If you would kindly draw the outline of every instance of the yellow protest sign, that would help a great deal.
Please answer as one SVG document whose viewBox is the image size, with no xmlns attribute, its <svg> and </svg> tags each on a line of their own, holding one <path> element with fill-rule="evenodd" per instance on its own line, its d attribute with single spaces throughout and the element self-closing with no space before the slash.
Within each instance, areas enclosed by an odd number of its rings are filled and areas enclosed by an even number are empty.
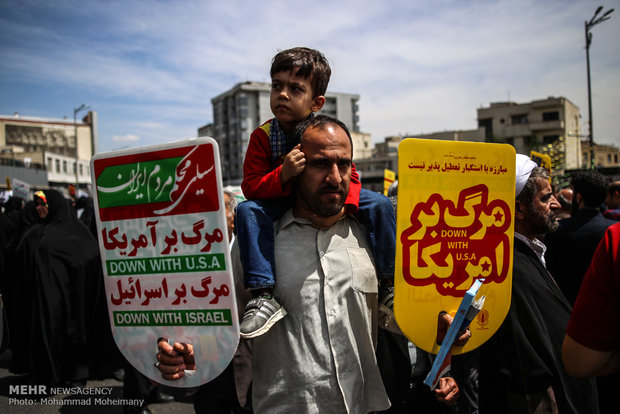
<svg viewBox="0 0 620 414">
<path fill-rule="evenodd" d="M 384 169 L 384 190 L 383 194 L 387 196 L 389 188 L 391 185 L 395 180 L 396 176 L 395 172 L 388 169 Z"/>
<path fill-rule="evenodd" d="M 514 224 L 515 164 L 515 149 L 509 145 L 502 144 L 406 139 L 399 146 L 399 175 L 395 288 L 394 310 L 399 327 L 417 346 L 429 352 L 437 353 L 436 335 L 438 314 L 443 310 L 454 316 L 465 293 L 477 279 L 485 278 L 478 294 L 487 296 L 484 305 L 469 327 L 473 335 L 464 347 L 454 347 L 452 354 L 459 354 L 476 348 L 490 338 L 503 322 L 510 305 Z"/>
<path fill-rule="evenodd" d="M 535 151 L 531 151 L 530 154 L 530 158 L 537 164 L 541 167 L 545 168 L 550 175 L 552 171 L 552 161 L 550 156 L 546 154 L 540 153 Z"/>
</svg>

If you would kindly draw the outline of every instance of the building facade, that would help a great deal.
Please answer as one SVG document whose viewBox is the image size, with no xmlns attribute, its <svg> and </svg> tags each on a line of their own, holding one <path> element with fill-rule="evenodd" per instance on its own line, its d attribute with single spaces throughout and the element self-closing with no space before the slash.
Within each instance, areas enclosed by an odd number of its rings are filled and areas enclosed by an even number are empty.
<svg viewBox="0 0 620 414">
<path fill-rule="evenodd" d="M 594 164 L 596 168 L 616 167 L 620 167 L 620 148 L 610 145 L 603 145 L 594 143 L 594 156 L 595 160 Z M 591 165 L 590 160 L 591 156 L 590 145 L 588 138 L 581 141 L 582 161 L 582 165 L 586 168 Z"/>
<path fill-rule="evenodd" d="M 211 100 L 213 108 L 213 126 L 210 130 L 202 126 L 200 133 L 210 132 L 219 145 L 223 180 L 224 185 L 239 185 L 243 177 L 243 161 L 252 131 L 260 125 L 273 117 L 270 107 L 270 94 L 271 88 L 269 83 L 248 81 L 236 84 L 233 88 L 215 97 Z M 332 116 L 342 121 L 353 132 L 359 132 L 358 101 L 360 95 L 326 92 L 326 102 L 320 113 Z"/>
<path fill-rule="evenodd" d="M 70 184 L 74 185 L 78 182 L 81 187 L 85 187 L 91 183 L 90 168 L 90 159 L 96 151 L 97 135 L 97 115 L 96 111 L 90 111 L 85 117 L 74 124 L 72 120 L 29 117 L 17 115 L 0 115 L 0 156 L 4 159 L 18 160 L 27 168 L 32 166 L 46 169 L 50 186 L 66 187 Z"/>
<path fill-rule="evenodd" d="M 351 132 L 351 135 L 353 147 L 353 160 L 363 159 L 372 157 L 373 151 L 372 145 L 371 134 L 367 133 L 357 132 Z"/>
<path fill-rule="evenodd" d="M 548 97 L 547 99 L 537 100 L 525 103 L 505 102 L 499 102 L 491 103 L 489 107 L 482 107 L 477 110 L 478 126 L 484 128 L 486 141 L 491 142 L 506 143 L 515 147 L 517 153 L 528 154 L 532 151 L 547 153 L 554 153 L 554 169 L 562 170 L 582 168 L 582 160 L 580 120 L 579 108 L 569 100 L 563 97 Z"/>
</svg>

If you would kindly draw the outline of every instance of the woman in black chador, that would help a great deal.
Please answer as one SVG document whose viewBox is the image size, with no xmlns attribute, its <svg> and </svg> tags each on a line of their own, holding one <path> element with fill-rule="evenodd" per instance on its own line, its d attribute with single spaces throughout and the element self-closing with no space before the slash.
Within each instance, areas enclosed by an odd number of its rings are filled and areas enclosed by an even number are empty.
<svg viewBox="0 0 620 414">
<path fill-rule="evenodd" d="M 88 379 L 88 357 L 87 338 L 88 330 L 93 328 L 94 306 L 97 302 L 101 273 L 98 245 L 90 231 L 77 218 L 75 213 L 62 194 L 54 190 L 36 192 L 34 199 L 41 225 L 33 228 L 25 234 L 18 248 L 18 255 L 23 266 L 22 274 L 27 280 L 26 285 L 30 291 L 32 316 L 28 328 L 29 332 L 27 344 L 29 368 L 33 381 L 40 384 L 79 383 Z"/>
</svg>

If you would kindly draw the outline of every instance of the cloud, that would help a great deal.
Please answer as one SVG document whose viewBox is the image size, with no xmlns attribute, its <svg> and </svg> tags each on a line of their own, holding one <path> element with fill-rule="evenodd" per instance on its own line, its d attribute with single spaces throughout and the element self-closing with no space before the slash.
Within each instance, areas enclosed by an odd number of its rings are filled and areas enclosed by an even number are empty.
<svg viewBox="0 0 620 414">
<path fill-rule="evenodd" d="M 139 139 L 141 138 L 135 135 L 127 134 L 129 135 L 121 136 L 115 136 L 111 139 L 114 141 L 121 142 L 129 141 L 133 142 L 141 140 Z"/>
<path fill-rule="evenodd" d="M 48 102 L 50 112 L 57 110 L 56 95 L 39 96 L 42 86 L 72 103 L 86 101 L 100 114 L 100 138 L 104 147 L 116 137 L 139 136 L 141 145 L 164 142 L 168 139 L 196 136 L 196 129 L 212 120 L 211 99 L 244 80 L 268 81 L 271 58 L 278 50 L 303 44 L 321 50 L 329 60 L 333 70 L 329 90 L 360 94 L 360 127 L 371 134 L 375 143 L 390 135 L 424 133 L 452 129 L 476 129 L 476 107 L 504 100 L 524 102 L 551 96 L 564 96 L 580 107 L 585 131 L 588 118 L 583 22 L 592 15 L 598 4 L 574 0 L 520 1 L 483 0 L 419 2 L 407 0 L 384 2 L 363 0 L 335 2 L 320 0 L 295 6 L 288 1 L 254 2 L 202 2 L 183 0 L 173 2 L 68 0 L 52 2 L 6 0 L 0 4 L 0 45 L 4 53 L 0 65 L 0 89 L 13 82 L 32 86 L 22 94 L 35 101 Z M 595 132 L 598 140 L 620 142 L 616 120 L 620 118 L 620 57 L 616 40 L 620 37 L 620 16 L 612 15 L 611 20 L 596 27 L 590 52 Z M 0 113 L 15 112 L 7 97 L 0 97 Z M 602 0 L 606 8 L 617 7 L 617 1 Z"/>
</svg>

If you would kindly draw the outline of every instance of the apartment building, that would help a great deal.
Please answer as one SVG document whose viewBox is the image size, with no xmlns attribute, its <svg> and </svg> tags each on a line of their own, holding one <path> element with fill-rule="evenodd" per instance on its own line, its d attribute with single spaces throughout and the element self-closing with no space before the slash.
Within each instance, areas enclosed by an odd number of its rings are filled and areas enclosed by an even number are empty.
<svg viewBox="0 0 620 414">
<path fill-rule="evenodd" d="M 34 167 L 45 168 L 50 186 L 66 186 L 77 182 L 84 187 L 91 183 L 90 170 L 90 159 L 96 150 L 97 136 L 97 113 L 90 110 L 85 117 L 75 123 L 71 120 L 22 116 L 18 114 L 10 115 L 0 115 L 0 157 L 6 160 L 15 160 L 27 167 Z"/>
<path fill-rule="evenodd" d="M 477 110 L 478 127 L 484 127 L 486 142 L 494 142 L 507 143 L 515 147 L 518 153 L 529 154 L 532 150 L 545 153 L 555 151 L 558 155 L 554 161 L 554 168 L 561 170 L 582 168 L 583 164 L 580 137 L 580 109 L 565 97 L 550 97 L 525 103 L 505 102 L 492 102 L 489 107 L 482 107 Z"/>
</svg>

